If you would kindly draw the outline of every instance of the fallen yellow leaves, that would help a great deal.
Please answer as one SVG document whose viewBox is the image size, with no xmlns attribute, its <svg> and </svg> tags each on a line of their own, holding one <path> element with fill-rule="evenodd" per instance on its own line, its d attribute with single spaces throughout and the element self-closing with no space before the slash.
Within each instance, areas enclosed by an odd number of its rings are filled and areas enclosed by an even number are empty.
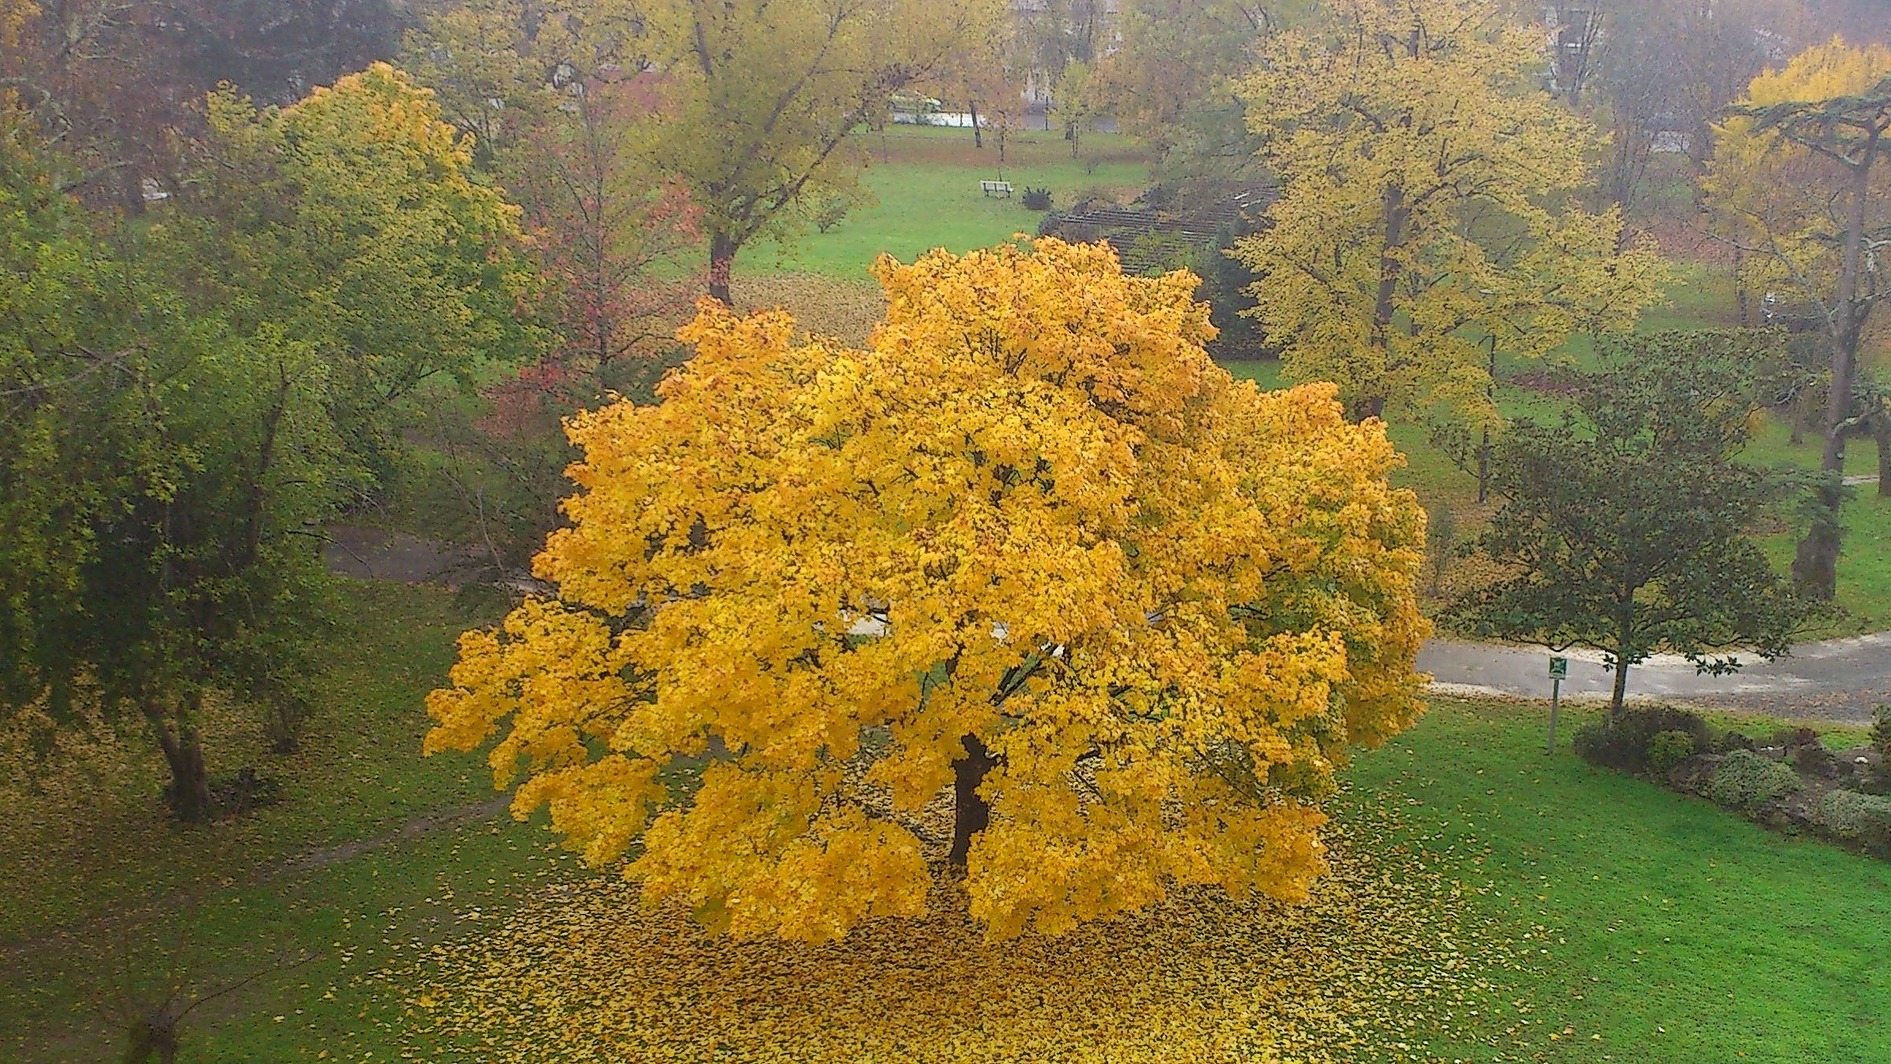
<svg viewBox="0 0 1891 1064">
<path fill-rule="evenodd" d="M 778 307 L 790 309 L 797 324 L 811 333 L 833 337 L 848 345 L 863 345 L 886 311 L 886 297 L 881 288 L 866 277 L 851 281 L 822 275 L 795 273 L 777 273 L 733 278 L 733 296 L 737 307 L 758 309 Z"/>
<path fill-rule="evenodd" d="M 1480 1047 L 1479 1059 L 1501 1058 L 1530 1023 L 1527 1004 L 1507 1000 L 1493 974 L 1518 966 L 1517 954 L 1462 909 L 1463 889 L 1426 869 L 1409 853 L 1379 854 L 1349 843 L 1347 833 L 1382 839 L 1390 817 L 1368 809 L 1330 840 L 1331 874 L 1317 882 L 1307 905 L 1232 900 L 1212 888 L 1180 892 L 1139 915 L 1085 924 L 1067 934 L 988 942 L 970 917 L 957 885 L 935 885 L 924 920 L 868 920 L 842 941 L 816 946 L 766 939 L 739 940 L 705 933 L 681 906 L 640 907 L 635 887 L 615 878 L 583 876 L 540 892 L 498 927 L 379 975 L 405 1005 L 399 1023 L 405 1055 L 454 1057 L 475 1044 L 480 1061 L 1112 1061 L 1415 1061 L 1435 1059 L 1433 1044 Z"/>
</svg>

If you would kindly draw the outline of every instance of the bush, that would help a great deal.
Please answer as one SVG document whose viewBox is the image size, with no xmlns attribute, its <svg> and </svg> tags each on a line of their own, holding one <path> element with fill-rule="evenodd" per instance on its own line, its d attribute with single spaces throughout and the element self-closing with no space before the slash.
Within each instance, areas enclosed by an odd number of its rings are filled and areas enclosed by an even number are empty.
<svg viewBox="0 0 1891 1064">
<path fill-rule="evenodd" d="M 1816 730 L 1804 727 L 1784 728 L 1776 730 L 1769 745 L 1776 746 L 1786 749 L 1820 743 L 1820 738 Z"/>
<path fill-rule="evenodd" d="M 1827 779 L 1836 779 L 1841 773 L 1840 762 L 1836 754 L 1819 742 L 1792 747 L 1791 759 L 1795 767 L 1802 773 L 1809 776 Z"/>
<path fill-rule="evenodd" d="M 1595 723 L 1580 725 L 1572 734 L 1572 747 L 1578 756 L 1589 763 L 1610 767 L 1612 758 L 1609 753 L 1611 740 L 1609 733 L 1603 725 Z"/>
<path fill-rule="evenodd" d="M 1873 710 L 1873 721 L 1869 733 L 1869 743 L 1887 762 L 1891 762 L 1891 705 L 1881 704 Z"/>
<path fill-rule="evenodd" d="M 1743 733 L 1736 730 L 1729 730 L 1716 737 L 1712 749 L 1722 753 L 1738 750 L 1755 751 L 1758 745 L 1756 741 Z"/>
<path fill-rule="evenodd" d="M 1591 763 L 1635 774 L 1644 774 L 1655 770 L 1650 761 L 1650 747 L 1655 736 L 1665 732 L 1680 732 L 1692 742 L 1690 753 L 1707 747 L 1710 737 L 1708 726 L 1697 714 L 1668 705 L 1633 708 L 1623 713 L 1612 727 L 1588 725 L 1578 730 L 1573 741 L 1577 754 Z"/>
<path fill-rule="evenodd" d="M 1719 804 L 1748 810 L 1801 789 L 1802 784 L 1798 776 L 1790 766 L 1749 751 L 1737 750 L 1724 756 L 1707 786 L 1707 796 Z"/>
<path fill-rule="evenodd" d="M 1669 730 L 1656 733 L 1650 740 L 1647 750 L 1648 769 L 1660 777 L 1666 777 L 1671 770 L 1697 753 L 1700 749 L 1694 736 L 1684 731 Z"/>
<path fill-rule="evenodd" d="M 1839 789 L 1826 792 L 1820 804 L 1820 820 L 1836 836 L 1879 848 L 1891 846 L 1891 798 Z"/>
<path fill-rule="evenodd" d="M 1044 211 L 1050 210 L 1052 205 L 1051 192 L 1046 188 L 1033 188 L 1028 186 L 1023 189 L 1021 200 L 1024 207 L 1031 210 Z"/>
</svg>

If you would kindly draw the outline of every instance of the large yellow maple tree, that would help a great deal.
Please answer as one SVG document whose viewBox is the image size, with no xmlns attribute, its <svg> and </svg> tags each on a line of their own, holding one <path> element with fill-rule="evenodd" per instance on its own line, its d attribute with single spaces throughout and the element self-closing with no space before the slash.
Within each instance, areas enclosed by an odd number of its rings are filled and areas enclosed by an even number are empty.
<svg viewBox="0 0 1891 1064">
<path fill-rule="evenodd" d="M 658 406 L 614 405 L 572 420 L 577 491 L 535 567 L 559 594 L 518 607 L 499 629 L 464 634 L 451 686 L 430 695 L 428 753 L 488 743 L 497 786 L 517 785 L 515 816 L 548 806 L 553 828 L 596 867 L 622 863 L 650 900 L 683 899 L 712 927 L 818 941 L 840 936 L 862 919 L 923 912 L 933 859 L 949 844 L 918 825 L 929 803 L 955 803 L 949 861 L 963 864 L 970 910 L 994 936 L 1063 931 L 1081 920 L 1144 907 L 1183 883 L 1299 898 L 1322 869 L 1318 806 L 1350 746 L 1377 744 L 1421 712 L 1415 654 L 1427 627 L 1413 599 L 1424 521 L 1414 498 L 1385 479 L 1400 459 L 1377 422 L 1350 424 L 1326 383 L 1267 394 L 1215 367 L 1200 345 L 1213 334 L 1190 274 L 1125 278 L 1109 248 L 1047 241 L 875 266 L 888 298 L 887 316 L 862 350 L 798 334 L 784 312 L 740 318 L 710 300 L 683 333 L 697 355 L 662 384 Z"/>
</svg>

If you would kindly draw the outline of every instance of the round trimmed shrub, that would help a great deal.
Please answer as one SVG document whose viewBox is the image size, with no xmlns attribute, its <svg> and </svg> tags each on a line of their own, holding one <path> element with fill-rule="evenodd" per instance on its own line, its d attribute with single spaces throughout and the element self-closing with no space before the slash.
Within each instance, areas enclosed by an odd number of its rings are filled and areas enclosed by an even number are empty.
<svg viewBox="0 0 1891 1064">
<path fill-rule="evenodd" d="M 1799 790 L 1802 784 L 1797 774 L 1790 766 L 1749 751 L 1736 750 L 1725 755 L 1710 780 L 1706 792 L 1708 797 L 1719 804 L 1750 810 L 1767 801 L 1772 801 Z"/>
<path fill-rule="evenodd" d="M 1665 777 L 1674 768 L 1698 752 L 1696 738 L 1687 732 L 1676 730 L 1668 730 L 1655 733 L 1648 742 L 1647 759 L 1650 770 L 1658 776 Z"/>
<path fill-rule="evenodd" d="M 1875 847 L 1891 846 L 1891 798 L 1841 789 L 1826 792 L 1820 803 L 1820 819 L 1827 829 L 1837 836 Z"/>
<path fill-rule="evenodd" d="M 1610 735 L 1603 725 L 1595 723 L 1588 723 L 1577 727 L 1572 736 L 1572 748 L 1579 757 L 1592 764 L 1609 766 Z"/>
<path fill-rule="evenodd" d="M 1576 731 L 1573 742 L 1576 753 L 1591 763 L 1634 774 L 1663 772 L 1653 765 L 1650 757 L 1651 743 L 1656 736 L 1665 732 L 1678 732 L 1692 740 L 1691 753 L 1705 747 L 1711 738 L 1709 729 L 1704 720 L 1689 710 L 1663 705 L 1637 707 L 1627 710 L 1611 726 L 1587 725 Z"/>
</svg>

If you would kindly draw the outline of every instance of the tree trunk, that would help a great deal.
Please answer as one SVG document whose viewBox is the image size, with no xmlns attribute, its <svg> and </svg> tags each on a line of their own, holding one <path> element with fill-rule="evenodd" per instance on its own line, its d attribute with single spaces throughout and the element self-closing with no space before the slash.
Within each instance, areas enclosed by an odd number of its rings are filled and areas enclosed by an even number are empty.
<svg viewBox="0 0 1891 1064">
<path fill-rule="evenodd" d="M 1488 501 L 1491 473 L 1492 446 L 1489 430 L 1485 429 L 1482 434 L 1481 440 L 1477 453 L 1477 489 L 1476 500 L 1480 505 Z"/>
<path fill-rule="evenodd" d="M 1382 395 L 1357 396 L 1349 405 L 1349 412 L 1352 420 L 1356 423 L 1361 423 L 1370 418 L 1383 418 L 1384 409 L 1388 399 Z"/>
<path fill-rule="evenodd" d="M 1880 410 L 1874 418 L 1874 438 L 1876 443 L 1878 460 L 1878 475 L 1877 494 L 1881 497 L 1891 497 L 1891 410 Z"/>
<path fill-rule="evenodd" d="M 1803 593 L 1831 602 L 1836 592 L 1836 566 L 1841 547 L 1841 507 L 1846 427 L 1852 408 L 1856 353 L 1862 325 L 1857 298 L 1866 225 L 1866 207 L 1870 194 L 1869 181 L 1873 149 L 1868 147 L 1862 164 L 1855 166 L 1836 298 L 1827 323 L 1833 362 L 1825 422 L 1825 437 L 1821 466 L 1827 482 L 1818 491 L 1810 530 L 1797 549 L 1792 572 L 1795 583 Z"/>
<path fill-rule="evenodd" d="M 734 241 L 724 234 L 712 234 L 710 240 L 708 286 L 708 295 L 731 307 L 730 282 L 733 259 L 737 249 Z"/>
<path fill-rule="evenodd" d="M 952 844 L 948 859 L 950 866 L 963 869 L 966 865 L 973 836 L 984 830 L 989 825 L 990 805 L 976 790 L 995 763 L 995 758 L 976 735 L 967 735 L 961 740 L 968 757 L 954 763 L 955 789 L 955 812 Z"/>
<path fill-rule="evenodd" d="M 299 731 L 301 723 L 306 717 L 306 709 L 297 698 L 277 692 L 271 699 L 270 714 L 265 726 L 265 734 L 270 739 L 272 752 L 279 755 L 288 755 L 299 751 Z"/>
<path fill-rule="evenodd" d="M 1743 251 L 1737 246 L 1733 248 L 1732 272 L 1734 283 L 1735 307 L 1737 314 L 1737 320 L 1742 327 L 1753 327 L 1749 295 L 1745 283 L 1739 278 L 1743 260 Z"/>
<path fill-rule="evenodd" d="M 194 727 L 186 723 L 180 723 L 175 732 L 167 721 L 157 721 L 156 726 L 159 742 L 173 777 L 165 795 L 178 819 L 190 823 L 200 823 L 210 819 L 213 806 L 200 736 Z"/>
<path fill-rule="evenodd" d="M 1384 228 L 1371 334 L 1373 344 L 1385 352 L 1388 348 L 1387 333 L 1393 318 L 1396 287 L 1402 268 L 1395 254 L 1402 245 L 1407 212 L 1402 187 L 1393 184 L 1385 189 L 1382 196 L 1382 214 Z"/>
<path fill-rule="evenodd" d="M 975 148 L 982 148 L 982 133 L 979 123 L 975 100 L 968 100 L 968 106 L 972 129 L 974 137 Z"/>
<path fill-rule="evenodd" d="M 1402 187 L 1390 184 L 1382 193 L 1382 219 L 1384 227 L 1382 238 L 1377 286 L 1368 343 L 1377 359 L 1373 371 L 1377 381 L 1375 388 L 1381 394 L 1356 397 L 1354 401 L 1355 420 L 1362 421 L 1367 417 L 1381 417 L 1387 400 L 1384 391 L 1392 369 L 1389 335 L 1395 314 L 1395 295 L 1402 268 L 1396 254 L 1403 244 L 1409 212 Z"/>
<path fill-rule="evenodd" d="M 181 1046 L 177 1018 L 170 1015 L 169 1004 L 159 1008 L 153 1015 L 134 1021 L 130 1045 L 123 1059 L 126 1064 L 145 1064 L 155 1057 L 160 1064 L 176 1064 Z"/>
<path fill-rule="evenodd" d="M 1625 696 L 1629 667 L 1622 656 L 1618 654 L 1616 660 L 1614 682 L 1607 722 L 1608 726 L 1613 727 L 1621 717 Z"/>
<path fill-rule="evenodd" d="M 1629 666 L 1628 662 L 1629 650 L 1634 644 L 1635 602 L 1633 588 L 1623 592 L 1618 592 L 1615 621 L 1617 626 L 1616 638 L 1614 683 L 1605 726 L 1613 728 L 1619 720 L 1624 706 Z"/>
<path fill-rule="evenodd" d="M 1842 497 L 1842 483 L 1835 478 L 1816 490 L 1811 524 L 1805 537 L 1797 546 L 1792 567 L 1793 580 L 1800 591 L 1820 601 L 1832 601 L 1836 591 L 1836 563 L 1842 546 L 1839 514 Z"/>
</svg>

